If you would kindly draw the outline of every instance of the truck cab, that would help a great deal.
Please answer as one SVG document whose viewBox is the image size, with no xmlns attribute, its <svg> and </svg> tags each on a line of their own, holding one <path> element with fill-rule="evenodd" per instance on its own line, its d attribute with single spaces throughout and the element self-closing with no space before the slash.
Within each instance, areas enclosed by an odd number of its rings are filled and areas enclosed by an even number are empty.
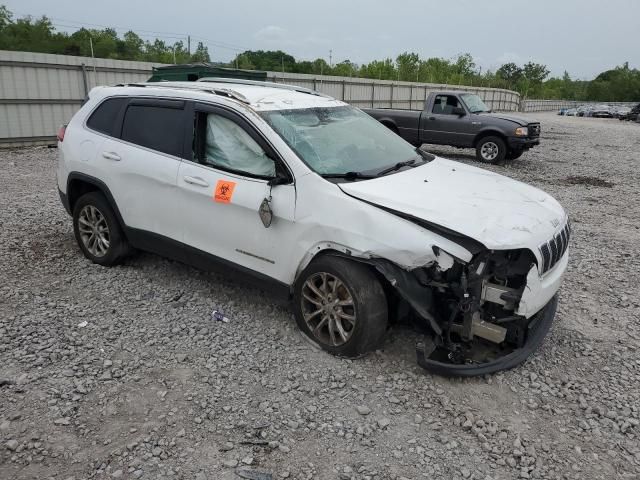
<svg viewBox="0 0 640 480">
<path fill-rule="evenodd" d="M 461 148 L 475 148 L 478 160 L 484 163 L 498 163 L 504 160 L 512 160 L 518 158 L 527 150 L 539 144 L 540 128 L 539 122 L 528 120 L 514 116 L 492 112 L 477 95 L 463 92 L 432 92 L 426 100 L 423 111 L 380 109 L 365 109 L 366 112 L 416 146 L 426 143 L 431 144 L 449 145 Z"/>
</svg>

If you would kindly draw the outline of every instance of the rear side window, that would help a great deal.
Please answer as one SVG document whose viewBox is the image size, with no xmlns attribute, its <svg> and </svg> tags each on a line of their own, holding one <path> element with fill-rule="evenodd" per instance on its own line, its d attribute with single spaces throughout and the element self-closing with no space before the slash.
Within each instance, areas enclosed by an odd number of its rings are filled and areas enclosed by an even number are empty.
<svg viewBox="0 0 640 480">
<path fill-rule="evenodd" d="M 176 156 L 182 156 L 184 133 L 184 113 L 183 109 L 144 105 L 133 105 L 128 106 L 125 114 L 122 128 L 121 139 L 151 149 L 164 153 Z"/>
<path fill-rule="evenodd" d="M 87 126 L 91 129 L 107 135 L 113 136 L 114 128 L 120 112 L 125 103 L 128 99 L 121 97 L 117 98 L 111 98 L 106 100 L 98 106 L 96 110 L 92 114 L 87 121 Z"/>
</svg>

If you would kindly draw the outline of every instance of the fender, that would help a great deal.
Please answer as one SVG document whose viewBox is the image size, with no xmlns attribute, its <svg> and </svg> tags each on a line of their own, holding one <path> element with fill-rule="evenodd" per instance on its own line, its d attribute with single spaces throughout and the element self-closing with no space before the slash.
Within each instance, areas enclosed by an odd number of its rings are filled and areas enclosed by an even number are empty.
<svg viewBox="0 0 640 480">
<path fill-rule="evenodd" d="M 442 330 L 431 311 L 433 304 L 432 292 L 421 285 L 415 275 L 386 259 L 373 256 L 363 252 L 346 247 L 342 245 L 329 242 L 320 242 L 313 247 L 304 257 L 296 273 L 296 279 L 294 283 L 298 280 L 300 274 L 309 264 L 315 258 L 320 254 L 332 255 L 367 264 L 374 268 L 385 278 L 389 285 L 395 289 L 401 297 L 405 299 L 418 315 L 427 321 L 436 335 L 442 335 Z"/>
<path fill-rule="evenodd" d="M 110 190 L 106 184 L 100 180 L 92 176 L 77 171 L 73 171 L 68 174 L 66 190 L 67 200 L 71 210 L 71 207 L 76 199 L 71 197 L 71 191 L 70 186 L 75 181 L 79 181 L 93 185 L 98 190 L 104 194 L 111 207 L 115 213 L 120 224 L 123 228 L 127 227 L 122 217 L 116 202 Z"/>
<path fill-rule="evenodd" d="M 319 242 L 312 246 L 303 257 L 296 270 L 293 285 L 297 281 L 298 277 L 311 262 L 314 258 L 323 253 L 338 253 L 350 258 L 359 259 L 366 259 L 372 257 L 364 252 L 333 242 L 326 241 L 322 242 Z"/>
<path fill-rule="evenodd" d="M 475 147 L 480 139 L 487 136 L 497 136 L 501 138 L 506 142 L 507 136 L 503 131 L 497 130 L 495 126 L 491 125 L 486 127 L 478 132 L 474 137 L 472 145 Z"/>
</svg>

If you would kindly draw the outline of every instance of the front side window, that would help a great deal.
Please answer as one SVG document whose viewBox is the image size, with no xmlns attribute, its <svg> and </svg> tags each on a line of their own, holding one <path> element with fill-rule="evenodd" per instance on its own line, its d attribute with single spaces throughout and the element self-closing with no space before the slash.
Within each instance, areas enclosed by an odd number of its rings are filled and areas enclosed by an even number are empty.
<svg viewBox="0 0 640 480">
<path fill-rule="evenodd" d="M 199 128 L 201 140 L 201 152 L 196 154 L 199 162 L 212 167 L 258 177 L 271 178 L 275 176 L 275 163 L 266 153 L 263 149 L 241 125 L 224 116 L 212 113 L 199 113 L 197 121 Z"/>
<path fill-rule="evenodd" d="M 433 108 L 432 113 L 437 114 L 444 114 L 449 115 L 453 114 L 453 109 L 461 106 L 457 97 L 452 95 L 437 95 L 435 99 Z"/>
<path fill-rule="evenodd" d="M 319 174 L 344 174 L 348 172 L 374 171 L 416 158 L 418 154 L 411 145 L 370 116 L 351 106 L 340 106 L 268 111 L 259 113 L 271 127 L 308 166 Z"/>
<path fill-rule="evenodd" d="M 131 104 L 126 109 L 122 129 L 121 139 L 125 141 L 164 153 L 176 156 L 182 156 L 184 132 L 184 111 L 179 108 L 169 108 L 160 106 Z"/>
</svg>

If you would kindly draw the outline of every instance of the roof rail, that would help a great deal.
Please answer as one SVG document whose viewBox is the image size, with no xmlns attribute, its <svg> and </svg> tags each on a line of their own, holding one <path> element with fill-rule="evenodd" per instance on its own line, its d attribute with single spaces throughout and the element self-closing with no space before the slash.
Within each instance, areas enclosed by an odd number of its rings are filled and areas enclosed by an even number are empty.
<svg viewBox="0 0 640 480">
<path fill-rule="evenodd" d="M 129 83 L 123 83 L 117 84 L 114 86 L 127 87 L 125 86 L 142 87 L 150 87 L 173 88 L 205 92 L 234 99 L 246 104 L 250 104 L 250 101 L 243 95 L 231 89 L 225 88 L 212 88 L 201 86 L 196 86 L 195 82 L 179 82 L 163 81 L 161 82 L 151 82 Z"/>
<path fill-rule="evenodd" d="M 244 79 L 239 79 L 220 77 L 203 77 L 195 81 L 197 82 L 214 83 L 224 83 L 248 85 L 258 86 L 282 89 L 299 92 L 300 93 L 305 93 L 313 95 L 326 97 L 326 95 L 314 90 L 304 87 L 294 86 L 296 85 L 283 84 L 272 82 L 248 80 Z"/>
</svg>

